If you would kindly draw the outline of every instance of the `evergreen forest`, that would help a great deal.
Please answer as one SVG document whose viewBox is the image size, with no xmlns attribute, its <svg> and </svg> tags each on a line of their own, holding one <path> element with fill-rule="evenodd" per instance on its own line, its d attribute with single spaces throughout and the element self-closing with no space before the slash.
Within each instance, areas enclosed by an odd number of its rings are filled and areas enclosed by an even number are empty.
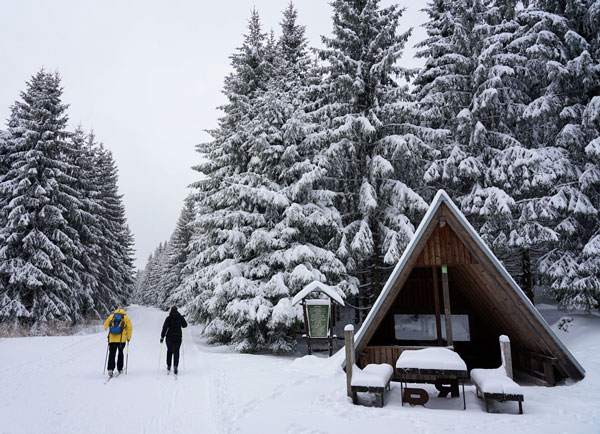
<svg viewBox="0 0 600 434">
<path fill-rule="evenodd" d="M 230 344 L 240 352 L 293 352 L 302 313 L 290 301 L 305 285 L 316 280 L 336 287 L 354 307 L 353 321 L 360 324 L 406 247 L 437 189 L 446 190 L 532 301 L 538 294 L 554 300 L 562 309 L 600 309 L 600 3 L 592 0 L 433 0 L 427 4 L 427 37 L 417 45 L 425 66 L 416 70 L 403 67 L 401 60 L 411 29 L 400 28 L 401 6 L 381 7 L 379 0 L 333 0 L 332 36 L 322 38 L 322 48 L 311 49 L 293 3 L 285 7 L 277 33 L 264 31 L 258 11 L 252 11 L 239 48 L 230 56 L 232 72 L 225 78 L 223 88 L 227 101 L 209 142 L 197 145 L 203 161 L 194 168 L 200 173 L 170 239 L 158 246 L 137 278 L 136 295 L 141 303 L 166 308 L 173 304 L 184 306 L 190 318 L 205 325 L 204 332 L 211 342 Z"/>
</svg>

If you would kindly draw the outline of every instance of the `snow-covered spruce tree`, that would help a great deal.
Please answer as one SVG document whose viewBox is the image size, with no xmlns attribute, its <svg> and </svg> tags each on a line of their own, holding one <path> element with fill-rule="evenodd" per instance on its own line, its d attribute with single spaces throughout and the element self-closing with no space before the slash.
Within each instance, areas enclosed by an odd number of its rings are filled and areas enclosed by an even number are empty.
<svg viewBox="0 0 600 434">
<path fill-rule="evenodd" d="M 168 242 L 161 242 L 150 256 L 144 269 L 138 275 L 138 280 L 136 284 L 137 289 L 136 302 L 146 305 L 160 307 L 164 301 L 165 297 L 165 293 L 162 282 L 165 274 L 167 263 L 167 258 Z"/>
<path fill-rule="evenodd" d="M 7 159 L 9 151 L 8 140 L 9 136 L 8 132 L 0 130 L 0 181 L 1 183 L 7 173 L 9 168 Z M 0 227 L 6 226 L 6 220 L 2 213 L 0 213 Z M 4 200 L 3 197 L 0 193 L 0 201 Z M 0 202 L 0 208 L 4 206 L 2 202 Z M 0 303 L 0 308 L 2 305 Z"/>
<path fill-rule="evenodd" d="M 443 149 L 439 144 L 451 144 L 460 123 L 459 113 L 469 108 L 473 95 L 472 79 L 476 64 L 476 55 L 479 42 L 472 33 L 475 26 L 481 22 L 483 6 L 481 0 L 434 0 L 428 5 L 427 12 L 429 20 L 425 25 L 428 37 L 416 46 L 421 49 L 416 57 L 426 58 L 426 62 L 413 81 L 412 93 L 415 95 L 419 130 L 423 139 Z M 460 174 L 444 174 L 443 181 L 451 181 Z"/>
<path fill-rule="evenodd" d="M 583 150 L 591 136 L 584 133 L 581 124 L 581 116 L 594 82 L 593 65 L 583 39 L 570 29 L 569 21 L 554 13 L 538 9 L 535 5 L 514 12 L 503 3 L 504 9 L 491 9 L 485 26 L 481 28 L 497 42 L 482 52 L 478 78 L 481 83 L 473 105 L 476 117 L 482 118 L 475 128 L 474 139 L 478 133 L 491 145 L 485 165 L 489 167 L 483 184 L 466 203 L 468 211 L 474 211 L 486 217 L 481 230 L 498 254 L 502 257 L 529 297 L 533 299 L 533 289 L 540 272 L 545 275 L 558 299 L 567 299 L 560 292 L 575 292 L 573 283 L 577 276 L 576 258 L 592 233 L 587 228 L 597 226 L 597 209 L 584 190 L 595 191 L 593 182 L 586 188 L 580 181 L 581 174 L 587 172 L 586 180 L 591 181 L 594 177 L 587 164 Z"/>
<path fill-rule="evenodd" d="M 540 259 L 539 265 L 543 278 L 542 283 L 564 308 L 582 307 L 588 309 L 597 308 L 598 281 L 594 276 L 597 269 L 590 254 L 594 248 L 597 229 L 600 225 L 599 210 L 600 171 L 593 150 L 593 143 L 598 137 L 598 105 L 600 101 L 595 96 L 600 90 L 600 72 L 599 59 L 594 57 L 600 22 L 596 21 L 595 33 L 589 26 L 595 21 L 588 19 L 594 15 L 594 2 L 569 1 L 565 2 L 542 1 L 533 3 L 536 8 L 531 15 L 539 34 L 543 34 L 529 50 L 536 58 L 543 57 L 545 53 L 561 53 L 543 64 L 546 69 L 540 68 L 531 75 L 544 86 L 542 95 L 534 102 L 530 117 L 534 120 L 536 129 L 545 132 L 544 141 L 548 149 L 561 157 L 561 162 L 548 162 L 559 176 L 551 177 L 539 203 L 545 215 L 550 215 L 557 237 L 549 252 Z"/>
<path fill-rule="evenodd" d="M 533 288 L 540 272 L 547 278 L 541 283 L 548 284 L 559 301 L 574 298 L 562 296 L 562 292 L 575 293 L 573 281 L 577 278 L 577 257 L 590 235 L 589 227 L 596 227 L 597 209 L 585 190 L 594 191 L 593 172 L 587 171 L 583 150 L 589 139 L 580 127 L 582 111 L 590 97 L 590 85 L 594 80 L 593 65 L 582 37 L 573 32 L 567 19 L 551 12 L 541 10 L 534 4 L 527 8 L 519 10 L 514 17 L 519 26 L 504 49 L 503 59 L 516 59 L 509 70 L 516 82 L 524 83 L 527 95 L 523 109 L 511 134 L 517 141 L 493 152 L 487 183 L 507 194 L 507 202 L 512 210 L 512 221 L 496 241 L 496 249 L 505 244 L 507 248 L 502 255 L 528 295 L 533 298 Z M 579 180 L 584 171 L 588 174 L 585 178 L 593 188 L 585 187 Z M 507 112 L 503 119 L 510 119 L 511 112 Z"/>
<path fill-rule="evenodd" d="M 118 172 L 112 153 L 101 144 L 96 142 L 94 134 L 90 133 L 87 137 L 85 151 L 91 155 L 91 164 L 90 177 L 94 188 L 91 192 L 90 198 L 94 207 L 94 216 L 100 232 L 98 236 L 99 256 L 93 261 L 97 263 L 98 277 L 98 289 L 94 297 L 99 304 L 98 309 L 102 315 L 113 310 L 118 306 L 127 304 L 133 291 L 134 285 L 133 247 L 134 241 L 126 220 L 123 200 L 118 188 Z"/>
<path fill-rule="evenodd" d="M 287 203 L 277 214 L 267 212 L 264 216 L 267 230 L 262 229 L 251 237 L 247 246 L 253 257 L 249 262 L 251 277 L 262 285 L 270 314 L 266 323 L 266 349 L 275 352 L 293 351 L 295 344 L 295 328 L 298 318 L 298 310 L 291 307 L 291 297 L 312 281 L 321 281 L 331 285 L 337 285 L 340 291 L 348 291 L 348 285 L 344 266 L 328 248 L 328 244 L 336 239 L 339 229 L 339 220 L 330 198 L 314 195 L 311 178 L 320 170 L 314 163 L 315 149 L 303 142 L 308 126 L 304 124 L 304 112 L 310 90 L 308 83 L 312 77 L 309 73 L 310 59 L 307 54 L 304 27 L 297 24 L 297 12 L 291 3 L 284 12 L 281 27 L 282 33 L 272 57 L 271 72 L 265 91 L 255 99 L 256 115 L 252 120 L 250 129 L 256 133 L 250 138 L 249 150 L 252 156 L 249 168 L 255 176 L 261 176 L 265 181 L 265 187 L 284 196 Z"/>
<path fill-rule="evenodd" d="M 148 290 L 149 304 L 158 307 L 162 306 L 167 295 L 165 289 L 164 280 L 167 270 L 169 245 L 168 240 L 167 242 L 161 243 L 154 254 L 154 262 L 148 270 L 148 277 L 149 283 Z"/>
<path fill-rule="evenodd" d="M 337 215 L 341 216 L 342 232 L 338 246 L 331 245 L 350 273 L 357 278 L 360 286 L 360 295 L 356 302 L 367 306 L 380 291 L 388 271 L 396 263 L 414 231 L 414 224 L 426 208 L 426 203 L 417 191 L 423 184 L 424 161 L 431 160 L 430 147 L 416 136 L 406 132 L 407 114 L 403 111 L 407 101 L 407 91 L 396 83 L 396 78 L 407 71 L 397 65 L 409 33 L 398 34 L 398 22 L 403 10 L 395 6 L 380 8 L 377 0 L 336 0 L 331 3 L 333 7 L 333 37 L 322 37 L 325 48 L 317 52 L 324 63 L 322 70 L 322 82 L 316 85 L 314 90 L 315 102 L 311 113 L 315 131 L 307 136 L 306 142 L 316 144 L 321 150 L 314 160 L 325 173 L 318 181 L 321 194 L 334 200 Z M 354 286 L 351 291 L 358 292 L 358 286 Z"/>
<path fill-rule="evenodd" d="M 519 144 L 517 134 L 517 122 L 528 100 L 525 86 L 517 72 L 517 68 L 523 60 L 519 54 L 508 50 L 513 34 L 519 30 L 519 25 L 514 19 L 515 11 L 514 2 L 502 2 L 498 1 L 484 13 L 484 23 L 475 26 L 474 33 L 482 42 L 482 49 L 478 56 L 473 82 L 476 89 L 469 114 L 472 127 L 469 145 L 473 154 L 481 155 L 483 166 L 491 170 L 492 162 L 498 151 Z M 489 244 L 495 247 L 501 247 L 501 239 L 510 224 L 513 200 L 509 194 L 502 189 L 502 180 L 495 180 L 500 187 L 491 183 L 489 173 L 482 173 L 474 189 L 467 198 L 463 199 L 463 208 L 471 214 L 480 215 L 486 223 L 482 229 L 484 237 Z"/>
<path fill-rule="evenodd" d="M 489 167 L 484 185 L 472 197 L 470 211 L 479 212 L 487 221 L 483 222 L 482 232 L 531 300 L 534 296 L 534 283 L 537 273 L 536 263 L 541 251 L 545 252 L 556 239 L 552 214 L 542 208 L 547 204 L 546 191 L 559 179 L 568 176 L 572 168 L 565 156 L 548 146 L 549 121 L 538 114 L 549 111 L 547 101 L 540 99 L 549 83 L 544 73 L 540 74 L 561 52 L 558 39 L 547 36 L 551 33 L 543 28 L 547 23 L 540 24 L 538 11 L 499 4 L 487 16 L 487 23 L 481 28 L 495 41 L 494 50 L 484 49 L 481 58 L 480 73 L 481 91 L 474 101 L 476 116 L 492 118 L 482 120 L 476 127 L 477 140 L 482 139 L 491 145 L 485 163 Z"/>
<path fill-rule="evenodd" d="M 253 13 L 244 44 L 232 58 L 234 72 L 226 78 L 225 91 L 229 101 L 224 108 L 225 113 L 213 135 L 213 142 L 200 146 L 199 151 L 205 152 L 210 161 L 198 168 L 210 179 L 198 183 L 198 216 L 190 260 L 184 272 L 190 272 L 179 292 L 194 298 L 186 308 L 195 318 L 207 323 L 206 333 L 210 340 L 233 344 L 238 351 L 261 351 L 284 352 L 293 350 L 298 312 L 291 305 L 291 297 L 310 281 L 317 280 L 342 285 L 343 266 L 331 252 L 322 248 L 336 232 L 330 226 L 338 227 L 325 203 L 311 196 L 310 172 L 313 164 L 301 142 L 305 134 L 302 116 L 304 84 L 308 60 L 303 26 L 296 24 L 296 10 L 290 4 L 284 13 L 281 38 L 275 44 L 273 36 L 266 40 L 261 31 L 257 13 Z"/>
<path fill-rule="evenodd" d="M 82 303 L 81 308 L 81 315 L 93 315 L 98 317 L 108 311 L 108 307 L 103 302 L 99 296 L 99 271 L 101 251 L 100 245 L 102 233 L 97 216 L 98 210 L 94 199 L 98 194 L 98 188 L 93 174 L 94 170 L 93 154 L 87 145 L 87 135 L 79 125 L 72 134 L 68 143 L 70 151 L 66 156 L 71 165 L 70 175 L 75 181 L 73 186 L 78 194 L 80 205 L 79 218 L 74 222 L 83 248 L 80 253 L 80 261 L 83 268 L 80 274 Z"/>
<path fill-rule="evenodd" d="M 15 102 L 11 109 L 6 150 L 2 155 L 5 161 L 2 165 L 7 168 L 0 185 L 1 208 L 0 213 L 5 224 L 0 230 L 0 277 L 4 290 L 1 299 L 0 318 L 2 322 L 30 327 L 34 333 L 45 329 L 50 321 L 73 322 L 81 319 L 82 285 L 80 276 L 84 268 L 78 259 L 83 248 L 76 229 L 71 224 L 79 212 L 81 205 L 74 187 L 74 180 L 70 175 L 72 168 L 63 156 L 68 153 L 66 123 L 66 105 L 61 102 L 62 92 L 59 75 L 40 70 L 27 84 L 27 90 L 21 94 L 22 100 Z"/>
<path fill-rule="evenodd" d="M 146 289 L 148 288 L 148 264 L 150 264 L 153 258 L 152 252 L 149 256 L 143 269 L 138 269 L 135 278 L 134 292 L 132 297 L 132 301 L 137 304 L 146 305 L 148 304 L 145 297 L 147 293 Z"/>
<path fill-rule="evenodd" d="M 474 94 L 469 108 L 458 115 L 462 123 L 457 134 L 463 139 L 468 136 L 467 157 L 462 163 L 459 156 L 452 158 L 467 182 L 461 190 L 460 202 L 462 209 L 479 229 L 484 239 L 503 260 L 511 273 L 521 284 L 529 297 L 533 299 L 533 294 L 529 266 L 529 250 L 536 244 L 547 242 L 552 234 L 544 231 L 535 239 L 520 238 L 521 246 L 515 240 L 515 230 L 520 226 L 518 205 L 529 196 L 523 187 L 529 181 L 527 167 L 535 158 L 524 164 L 527 138 L 521 123 L 523 112 L 532 99 L 527 81 L 526 58 L 513 43 L 516 36 L 522 32 L 525 26 L 517 20 L 516 2 L 493 1 L 484 13 L 482 22 L 475 25 L 473 32 L 480 45 L 476 44 L 477 66 L 473 74 Z"/>
<path fill-rule="evenodd" d="M 515 8 L 515 2 L 496 2 L 486 13 L 484 22 L 475 26 L 473 34 L 484 44 L 474 44 L 479 63 L 474 78 L 477 88 L 469 109 L 459 113 L 455 139 L 459 143 L 466 138 L 467 147 L 443 155 L 427 172 L 428 180 L 436 183 L 443 180 L 455 193 L 476 227 L 480 227 L 486 238 L 531 298 L 536 282 L 551 288 L 551 292 L 566 306 L 576 298 L 575 281 L 590 282 L 589 273 L 578 277 L 581 263 L 590 264 L 589 257 L 578 257 L 593 233 L 598 206 L 593 203 L 597 186 L 596 165 L 583 150 L 594 137 L 594 129 L 583 125 L 582 117 L 597 81 L 593 58 L 589 54 L 591 46 L 582 35 L 589 30 L 591 2 L 531 2 L 528 8 Z M 444 22 L 436 15 L 436 22 Z M 540 271 L 544 279 L 539 283 Z"/>
<path fill-rule="evenodd" d="M 559 286 L 560 278 L 555 275 L 551 289 L 559 293 L 561 302 L 564 307 L 573 307 L 600 310 L 600 96 L 594 96 L 587 105 L 582 120 L 584 143 L 589 140 L 589 144 L 584 148 L 584 159 L 585 163 L 579 181 L 581 190 L 586 194 L 593 207 L 597 210 L 595 214 L 591 212 L 586 212 L 587 221 L 582 222 L 584 231 L 579 234 L 579 238 L 584 246 L 578 253 L 577 260 L 577 273 L 572 285 L 572 290 Z M 600 85 L 600 76 L 596 82 Z M 596 68 L 600 63 L 597 60 Z"/>
<path fill-rule="evenodd" d="M 590 48 L 581 43 L 579 50 L 575 50 L 576 58 L 570 61 L 568 65 L 573 77 L 580 80 L 580 88 L 583 92 L 583 99 L 586 103 L 581 122 L 581 133 L 579 143 L 585 145 L 584 152 L 577 154 L 581 157 L 578 161 L 582 172 L 579 181 L 581 189 L 587 196 L 597 212 L 588 222 L 583 223 L 588 231 L 589 237 L 580 237 L 584 246 L 578 257 L 578 274 L 574 284 L 578 293 L 576 298 L 569 304 L 588 309 L 600 310 L 600 255 L 598 254 L 600 245 L 600 108 L 600 61 L 600 3 L 592 0 L 576 2 L 579 7 L 573 10 L 582 13 L 572 13 L 567 16 L 573 24 L 572 27 L 584 37 Z M 595 226 L 595 231 L 589 230 Z"/>
<path fill-rule="evenodd" d="M 429 20 L 426 25 L 428 37 L 416 46 L 422 48 L 416 55 L 427 59 L 425 64 L 413 81 L 414 87 L 412 91 L 416 99 L 412 105 L 417 127 L 414 133 L 439 151 L 439 155 L 428 168 L 424 180 L 434 189 L 442 187 L 452 194 L 454 199 L 460 203 L 464 197 L 471 193 L 474 186 L 481 181 L 486 169 L 483 164 L 480 149 L 471 148 L 472 118 L 470 109 L 475 90 L 473 85 L 474 75 L 481 42 L 474 32 L 475 27 L 482 24 L 484 5 L 481 0 L 437 0 L 430 3 L 427 9 Z"/>
<path fill-rule="evenodd" d="M 206 155 L 207 161 L 195 168 L 209 178 L 196 183 L 201 200 L 198 206 L 204 210 L 198 215 L 197 228 L 203 235 L 203 242 L 193 260 L 199 268 L 192 276 L 195 280 L 194 285 L 203 292 L 199 305 L 192 306 L 192 311 L 197 310 L 200 318 L 207 319 L 206 335 L 213 341 L 234 344 L 239 351 L 252 351 L 261 349 L 266 342 L 260 326 L 268 317 L 269 309 L 259 282 L 249 278 L 248 260 L 252 259 L 246 246 L 252 234 L 263 235 L 264 217 L 265 212 L 277 214 L 286 203 L 284 197 L 265 184 L 265 178 L 249 171 L 251 138 L 253 132 L 248 127 L 256 113 L 254 104 L 257 96 L 264 92 L 271 66 L 267 60 L 265 41 L 257 11 L 253 10 L 243 44 L 231 57 L 233 72 L 226 77 L 223 91 L 229 102 L 220 108 L 225 112 L 217 129 L 210 132 L 214 141 L 197 146 L 198 151 Z"/>
<path fill-rule="evenodd" d="M 3 182 L 8 170 L 7 158 L 8 152 L 8 145 L 7 140 L 9 136 L 7 132 L 0 130 L 0 183 Z M 9 297 L 3 281 L 0 278 L 0 311 L 12 301 Z M 0 212 L 0 227 L 6 227 L 6 218 L 7 216 Z M 4 195 L 0 194 L 0 209 L 4 208 Z"/>
<path fill-rule="evenodd" d="M 193 233 L 193 224 L 195 220 L 195 215 L 194 202 L 190 195 L 185 201 L 174 231 L 167 245 L 165 271 L 161 284 L 164 294 L 163 299 L 159 300 L 159 307 L 165 309 L 174 304 L 181 304 L 182 300 L 175 294 L 177 290 L 184 278 L 184 268 L 188 260 L 188 255 L 190 251 L 190 246 Z"/>
</svg>

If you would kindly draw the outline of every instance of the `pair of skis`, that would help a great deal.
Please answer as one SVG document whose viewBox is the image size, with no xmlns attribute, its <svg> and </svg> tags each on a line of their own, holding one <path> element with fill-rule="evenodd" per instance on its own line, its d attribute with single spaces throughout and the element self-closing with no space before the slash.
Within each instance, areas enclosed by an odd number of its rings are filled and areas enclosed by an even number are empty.
<svg viewBox="0 0 600 434">
<path fill-rule="evenodd" d="M 121 373 L 118 372 L 113 375 L 114 376 L 109 376 L 104 382 L 104 384 L 106 384 L 111 380 L 118 377 Z M 178 374 L 173 373 L 173 377 L 175 381 L 176 380 L 178 379 Z M 170 375 L 170 372 L 172 371 L 167 371 L 167 375 Z"/>
<path fill-rule="evenodd" d="M 118 376 L 122 373 L 118 372 L 114 374 L 113 375 L 108 377 L 105 381 L 104 384 L 106 384 L 111 380 L 114 378 L 118 377 Z"/>
</svg>

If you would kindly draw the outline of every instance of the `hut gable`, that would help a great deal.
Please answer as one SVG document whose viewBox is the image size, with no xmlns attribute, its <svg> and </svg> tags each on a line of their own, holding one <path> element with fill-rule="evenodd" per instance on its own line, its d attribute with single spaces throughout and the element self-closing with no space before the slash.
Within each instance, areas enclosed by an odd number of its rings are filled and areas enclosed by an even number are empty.
<svg viewBox="0 0 600 434">
<path fill-rule="evenodd" d="M 530 301 L 446 193 L 440 189 L 410 242 L 356 336 L 356 358 L 376 353 L 374 360 L 394 364 L 404 345 L 423 345 L 423 342 L 403 342 L 395 330 L 395 319 L 403 316 L 429 314 L 430 318 L 436 317 L 436 340 L 429 345 L 443 345 L 442 336 L 444 331 L 439 319 L 447 313 L 449 329 L 455 314 L 468 318 L 470 326 L 469 342 L 456 343 L 456 350 L 474 367 L 483 367 L 477 353 L 488 352 L 488 361 L 491 365 L 498 356 L 494 352 L 499 334 L 507 334 L 517 350 L 516 368 L 525 371 L 556 370 L 559 376 L 578 380 L 584 377 L 585 371 L 551 329 Z M 534 366 L 538 359 L 545 363 L 542 368 Z M 452 345 L 452 331 L 448 329 L 450 341 Z M 549 359 L 553 364 L 548 368 Z"/>
<path fill-rule="evenodd" d="M 449 265 L 470 264 L 477 264 L 470 251 L 460 239 L 449 225 L 445 224 L 444 226 L 436 225 L 430 237 L 423 246 L 423 248 L 416 261 L 415 266 Z"/>
</svg>

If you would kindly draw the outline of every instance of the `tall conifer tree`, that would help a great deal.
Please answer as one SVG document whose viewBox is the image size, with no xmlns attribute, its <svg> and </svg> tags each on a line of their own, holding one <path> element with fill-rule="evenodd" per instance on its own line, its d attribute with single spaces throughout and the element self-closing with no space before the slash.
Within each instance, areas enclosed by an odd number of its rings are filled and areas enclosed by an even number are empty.
<svg viewBox="0 0 600 434">
<path fill-rule="evenodd" d="M 188 261 L 191 241 L 193 234 L 193 225 L 196 216 L 194 206 L 194 202 L 190 196 L 185 201 L 174 231 L 168 243 L 166 257 L 166 269 L 161 283 L 164 293 L 162 300 L 159 300 L 159 307 L 166 308 L 174 304 L 179 304 L 183 301 L 177 296 L 176 292 L 185 277 L 184 269 Z"/>
<path fill-rule="evenodd" d="M 413 225 L 426 207 L 425 201 L 414 189 L 422 184 L 424 162 L 430 159 L 430 147 L 416 136 L 406 131 L 407 117 L 403 109 L 408 99 L 406 89 L 399 86 L 396 80 L 407 71 L 397 65 L 409 33 L 398 33 L 398 23 L 403 10 L 395 6 L 380 9 L 378 0 L 337 0 L 333 2 L 333 37 L 323 37 L 325 48 L 319 51 L 319 57 L 325 62 L 322 71 L 323 82 L 316 85 L 314 109 L 312 113 L 315 131 L 306 138 L 309 143 L 318 143 L 321 150 L 315 161 L 325 171 L 319 180 L 322 193 L 333 201 L 341 220 L 341 236 L 335 252 L 344 262 L 349 273 L 359 279 L 349 291 L 356 294 L 360 284 L 362 301 L 367 305 L 380 290 L 385 280 L 385 274 L 398 259 L 413 233 Z"/>
<path fill-rule="evenodd" d="M 219 121 L 219 127 L 211 133 L 214 140 L 198 147 L 199 151 L 206 154 L 208 161 L 196 168 L 209 178 L 196 184 L 199 189 L 200 205 L 206 212 L 200 214 L 197 223 L 198 230 L 205 234 L 195 261 L 202 270 L 195 275 L 203 292 L 201 305 L 195 306 L 209 322 L 205 332 L 212 340 L 234 343 L 239 351 L 250 351 L 262 348 L 267 344 L 263 328 L 269 316 L 270 308 L 260 281 L 260 272 L 250 263 L 259 248 L 271 249 L 271 238 L 265 215 L 280 213 L 287 201 L 264 173 L 260 173 L 255 166 L 260 163 L 258 155 L 262 142 L 259 130 L 254 132 L 252 122 L 257 115 L 256 99 L 264 93 L 272 65 L 268 60 L 273 58 L 266 45 L 266 37 L 262 30 L 258 13 L 253 10 L 243 44 L 231 58 L 234 71 L 226 78 L 224 92 L 229 102 L 221 108 L 225 114 Z"/>
<path fill-rule="evenodd" d="M 4 298 L 11 301 L 0 310 L 2 320 L 26 325 L 43 331 L 50 320 L 73 322 L 81 318 L 82 287 L 81 274 L 83 267 L 79 260 L 83 248 L 77 231 L 71 224 L 78 216 L 81 206 L 74 187 L 75 181 L 71 175 L 73 168 L 63 157 L 70 152 L 67 143 L 69 134 L 66 130 L 66 105 L 61 102 L 62 92 L 59 75 L 40 70 L 27 84 L 27 90 L 21 94 L 22 101 L 16 101 L 11 110 L 4 164 L 7 170 L 0 185 L 0 194 L 2 198 L 2 219 L 7 223 L 0 231 L 0 275 L 5 289 Z"/>
</svg>

